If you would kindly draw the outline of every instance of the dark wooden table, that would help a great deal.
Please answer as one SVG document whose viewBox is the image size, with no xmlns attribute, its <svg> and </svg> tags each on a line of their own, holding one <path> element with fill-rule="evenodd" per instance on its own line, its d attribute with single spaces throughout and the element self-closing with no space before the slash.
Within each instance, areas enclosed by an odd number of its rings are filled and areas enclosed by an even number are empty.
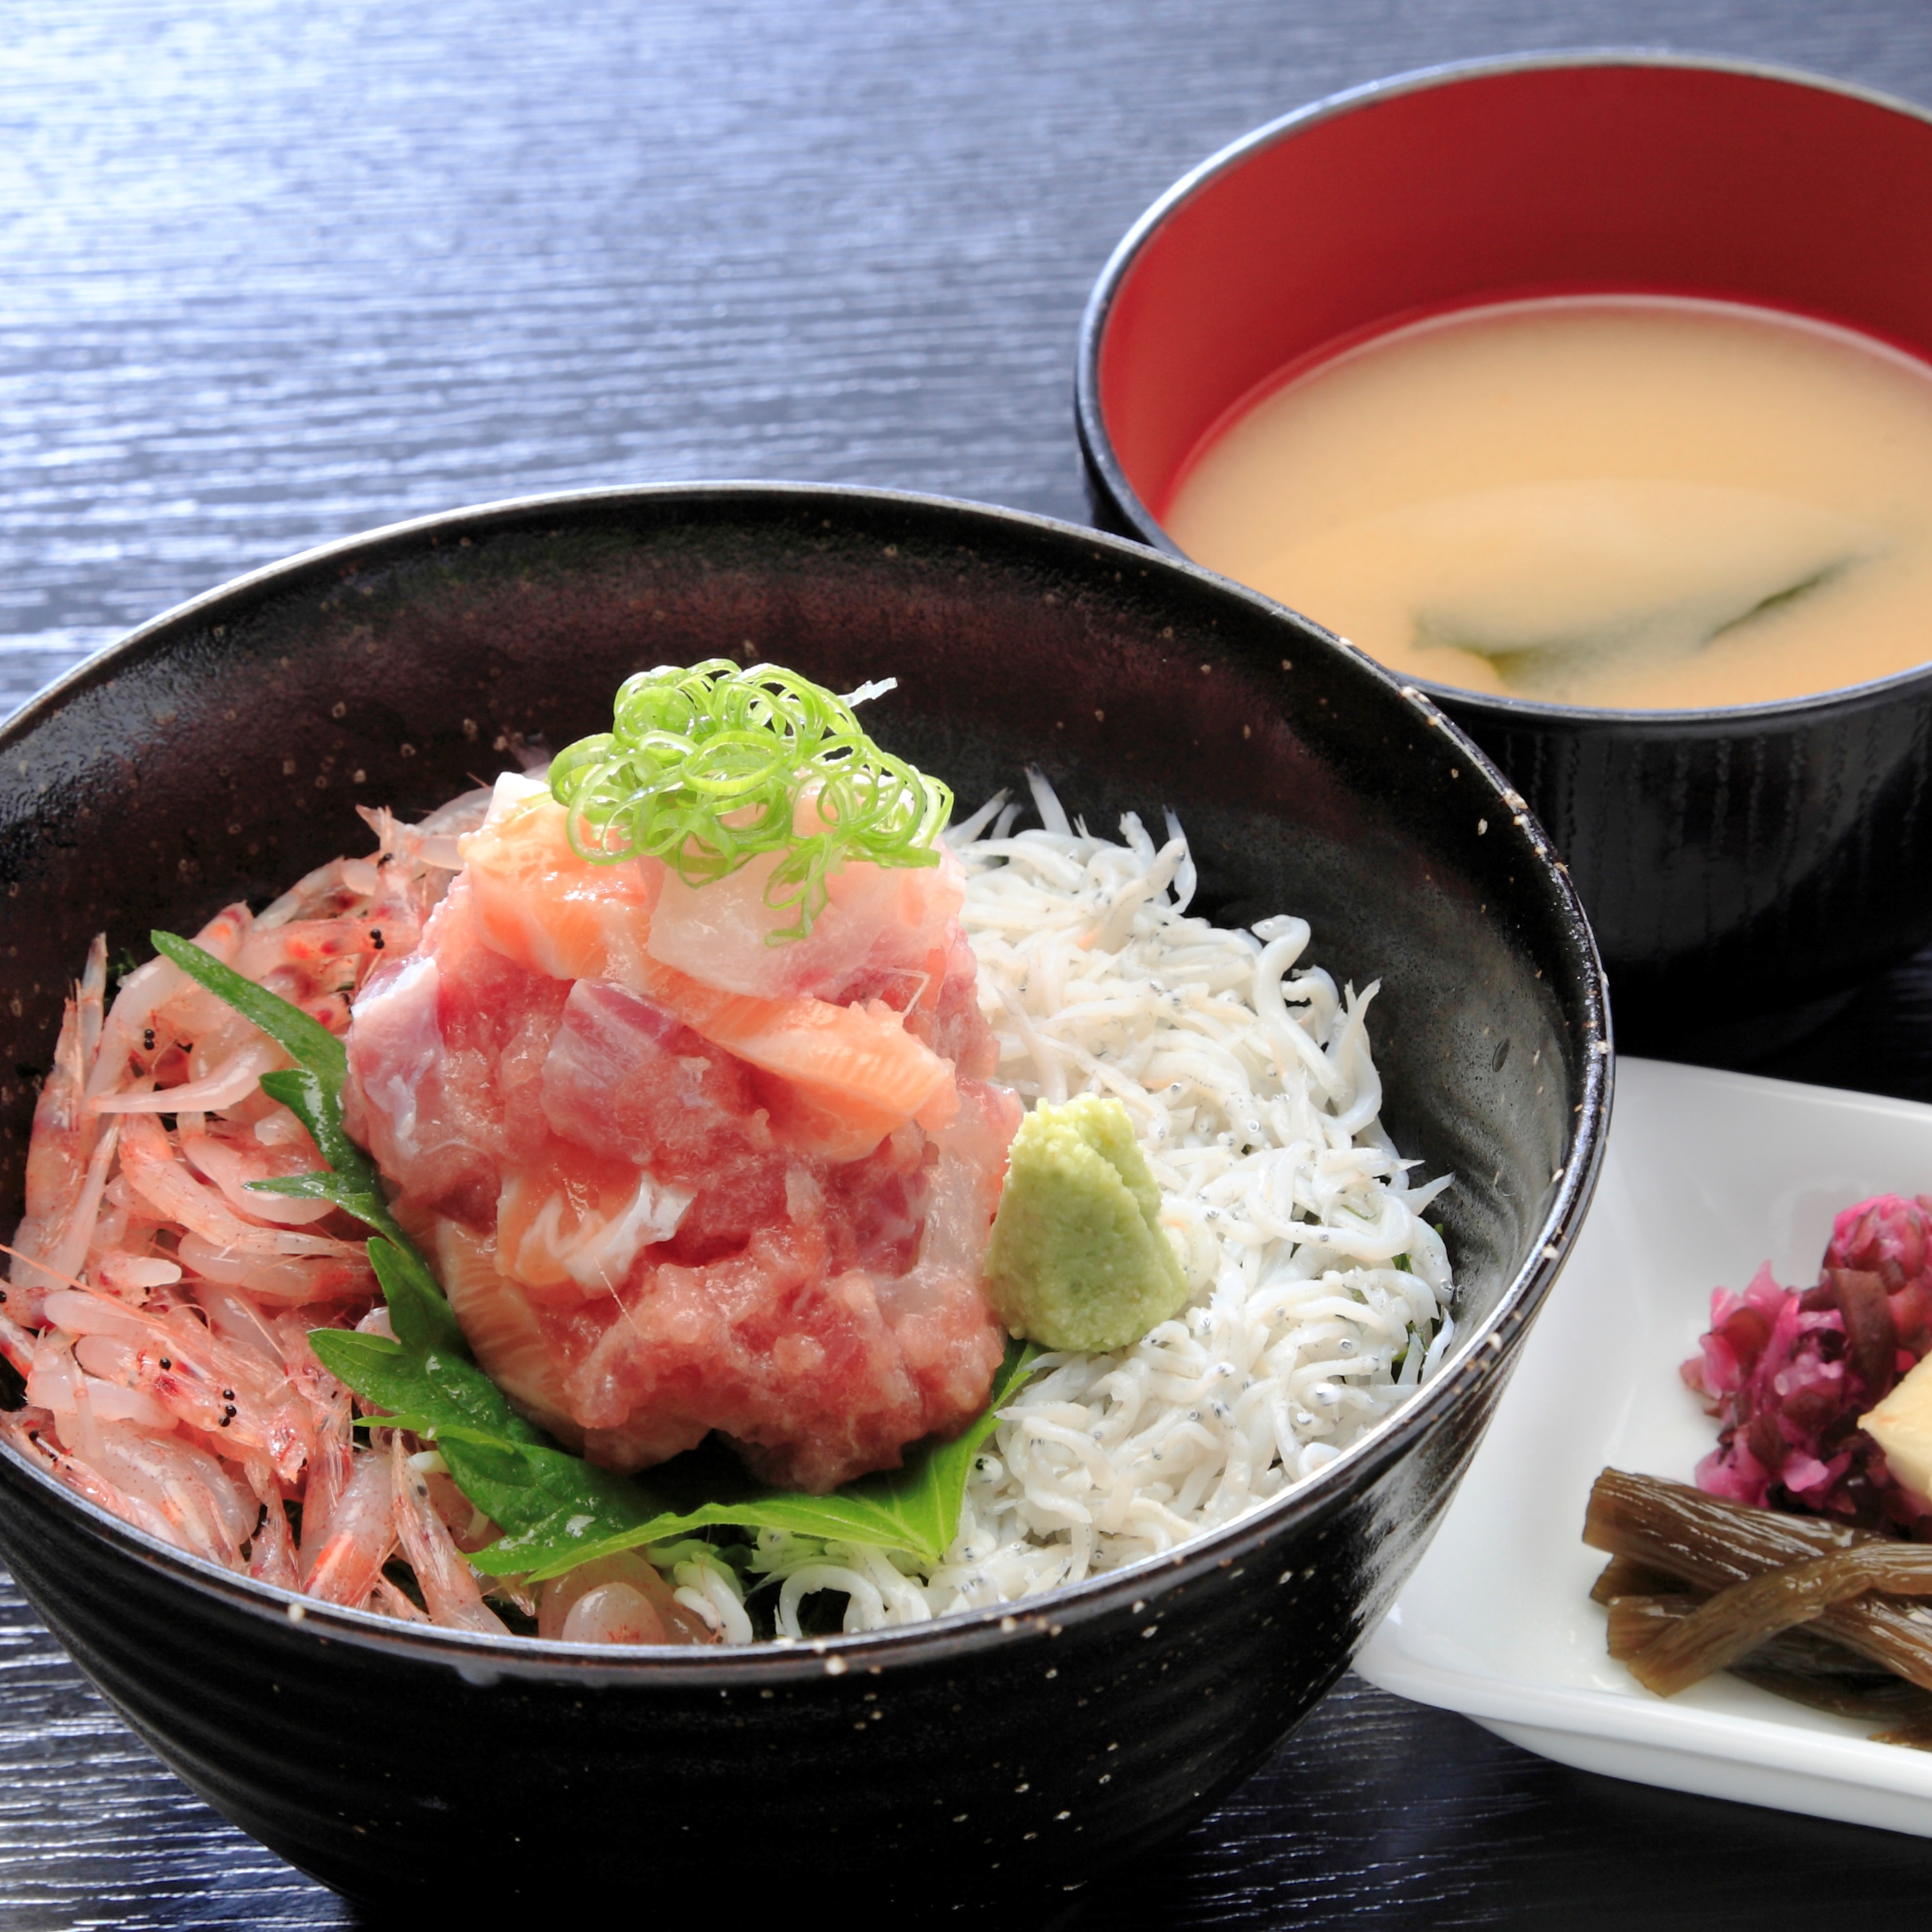
<svg viewBox="0 0 1932 1932">
<path fill-rule="evenodd" d="M 1074 332 L 1084 293 L 1119 233 L 1178 172 L 1250 127 L 1338 87 L 1440 60 L 1540 46 L 1643 44 L 1797 64 L 1932 101 L 1932 5 L 1910 0 L 478 0 L 437 9 L 360 0 L 16 0 L 0 14 L 0 712 L 134 623 L 227 577 L 318 542 L 420 512 L 538 490 L 698 477 L 784 477 L 898 485 L 1084 517 L 1069 406 Z M 1877 1926 L 1923 1913 L 1932 1845 L 1681 1796 L 1569 1772 L 1350 1678 L 1225 1809 L 1174 1844 L 1103 1885 L 1082 1920 L 1120 1928 L 1308 1925 L 1797 1928 L 1853 1894 Z M 352 1926 L 356 1915 L 208 1812 L 120 1726 L 0 1579 L 0 1928 Z M 1834 1027 L 1765 1070 L 1932 1100 L 1932 956 L 1875 984 Z M 640 1842 L 639 1910 L 648 1909 L 648 1838 Z"/>
</svg>

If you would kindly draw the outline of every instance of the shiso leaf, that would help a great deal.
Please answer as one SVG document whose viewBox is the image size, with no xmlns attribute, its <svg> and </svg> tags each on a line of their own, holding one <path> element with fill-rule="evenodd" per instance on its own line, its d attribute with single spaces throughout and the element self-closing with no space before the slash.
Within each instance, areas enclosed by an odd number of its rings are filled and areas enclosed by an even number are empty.
<svg viewBox="0 0 1932 1932">
<path fill-rule="evenodd" d="M 177 935 L 156 932 L 156 950 L 280 1043 L 302 1065 L 262 1076 L 261 1088 L 302 1118 L 331 1169 L 250 1184 L 260 1192 L 332 1201 L 376 1230 L 366 1250 L 388 1306 L 394 1338 L 328 1328 L 308 1336 L 318 1360 L 376 1413 L 358 1421 L 405 1430 L 436 1444 L 458 1488 L 504 1533 L 469 1560 L 482 1572 L 545 1581 L 598 1557 L 717 1527 L 781 1529 L 825 1540 L 905 1552 L 926 1564 L 940 1562 L 955 1538 L 971 1467 L 998 1414 L 1030 1376 L 1040 1351 L 1030 1342 L 1011 1345 L 994 1380 L 988 1408 L 955 1438 L 914 1446 L 902 1468 L 862 1478 L 829 1496 L 749 1490 L 705 1470 L 712 1496 L 674 1495 L 676 1465 L 654 1472 L 650 1484 L 601 1468 L 556 1444 L 516 1411 L 471 1354 L 454 1312 L 427 1262 L 392 1218 L 375 1166 L 342 1130 L 340 1095 L 347 1065 L 341 1042 L 304 1014 Z"/>
<path fill-rule="evenodd" d="M 822 1540 L 904 1551 L 928 1566 L 942 1562 L 957 1532 L 964 1492 L 976 1457 L 1004 1406 L 1030 1376 L 1040 1351 L 1032 1343 L 1016 1342 L 1010 1346 L 984 1412 L 956 1436 L 914 1446 L 902 1469 L 866 1477 L 826 1496 L 772 1492 L 704 1502 L 635 1521 L 612 1532 L 600 1530 L 591 1496 L 556 1490 L 559 1507 L 539 1526 L 506 1536 L 470 1559 L 476 1568 L 495 1574 L 524 1573 L 531 1582 L 560 1575 L 584 1562 L 713 1527 L 778 1529 Z M 448 1460 L 446 1438 L 438 1438 Z"/>
<path fill-rule="evenodd" d="M 398 1232 L 389 1217 L 386 1202 L 371 1193 L 362 1181 L 325 1168 L 249 1183 L 251 1190 L 301 1199 L 324 1199 L 331 1202 L 382 1233 L 392 1237 Z M 263 1076 L 265 1088 L 272 1098 L 282 1099 L 282 1094 L 265 1083 L 278 1077 L 272 1074 Z"/>
</svg>

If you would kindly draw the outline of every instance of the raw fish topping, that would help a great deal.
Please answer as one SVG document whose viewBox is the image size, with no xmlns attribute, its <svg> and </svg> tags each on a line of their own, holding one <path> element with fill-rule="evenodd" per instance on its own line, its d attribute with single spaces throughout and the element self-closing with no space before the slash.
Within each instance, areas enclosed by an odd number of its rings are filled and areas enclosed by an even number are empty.
<svg viewBox="0 0 1932 1932">
<path fill-rule="evenodd" d="M 891 874 L 858 860 L 842 867 L 815 933 L 777 953 L 744 940 L 761 907 L 712 908 L 704 892 L 672 891 L 673 868 L 648 854 L 610 866 L 579 856 L 563 806 L 530 782 L 506 779 L 461 850 L 466 862 L 412 956 L 380 968 L 358 995 L 350 1042 L 349 1120 L 398 1192 L 395 1211 L 430 1257 L 480 1362 L 526 1414 L 593 1460 L 620 1470 L 650 1467 L 722 1431 L 763 1478 L 817 1492 L 898 1462 L 905 1444 L 957 1429 L 983 1407 L 1004 1340 L 980 1289 L 980 1266 L 1019 1103 L 988 1082 L 994 1051 L 973 993 L 974 958 L 957 926 L 962 888 L 954 860 Z M 729 960 L 748 951 L 754 966 L 734 976 Z"/>
<path fill-rule="evenodd" d="M 746 730 L 699 719 L 597 752 L 664 780 L 596 819 L 541 778 L 506 777 L 412 826 L 372 812 L 379 850 L 325 866 L 258 916 L 234 905 L 108 990 L 104 941 L 91 952 L 40 1100 L 0 1319 L 0 1355 L 26 1384 L 0 1435 L 59 1482 L 167 1543 L 286 1590 L 404 1621 L 605 1644 L 791 1640 L 993 1606 L 1165 1551 L 1315 1474 L 1434 1369 L 1454 1337 L 1448 1257 L 1423 1212 L 1448 1179 L 1414 1186 L 1383 1133 L 1362 994 L 1297 962 L 1309 928 L 1285 916 L 1244 934 L 1188 914 L 1196 874 L 1178 824 L 1158 850 L 1131 813 L 1117 845 L 1075 827 L 1036 772 L 1036 832 L 1001 796 L 938 843 L 949 794 L 851 739 L 850 698 L 788 709 L 787 678 L 713 665 L 661 680 L 726 694 Z M 1093 1127 L 1101 1192 L 1132 1209 L 1133 1317 L 1098 1328 L 1090 1256 L 1055 1274 L 1086 1325 L 1051 1354 L 1005 1337 L 982 1274 L 1022 1098 Z"/>
</svg>

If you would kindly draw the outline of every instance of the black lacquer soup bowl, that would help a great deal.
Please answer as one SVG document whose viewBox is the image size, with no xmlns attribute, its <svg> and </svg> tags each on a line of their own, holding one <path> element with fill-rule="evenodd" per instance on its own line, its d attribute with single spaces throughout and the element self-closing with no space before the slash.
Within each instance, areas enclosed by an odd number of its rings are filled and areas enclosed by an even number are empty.
<svg viewBox="0 0 1932 1932">
<path fill-rule="evenodd" d="M 472 509 L 356 538 L 262 572 L 168 614 L 85 665 L 0 731 L 0 890 L 6 906 L 0 1226 L 18 1215 L 35 1071 L 49 1063 L 64 988 L 98 929 L 116 956 L 242 897 L 258 903 L 328 856 L 366 846 L 356 802 L 419 813 L 505 762 L 492 746 L 514 734 L 560 745 L 608 722 L 610 692 L 634 669 L 724 655 L 788 662 L 838 689 L 893 674 L 900 689 L 872 720 L 882 740 L 976 802 L 1037 761 L 1092 824 L 1176 807 L 1200 866 L 1200 908 L 1233 923 L 1292 908 L 1336 980 L 1382 981 L 1376 1034 L 1387 1126 L 1403 1151 L 1459 1178 L 1439 1204 L 1460 1280 L 1460 1343 L 1442 1372 L 1386 1425 L 1284 1498 L 1170 1557 L 1002 1611 L 782 1648 L 622 1651 L 445 1633 L 301 1601 L 164 1548 L 0 1453 L 0 1551 L 44 1618 L 131 1725 L 212 1804 L 302 1869 L 364 1900 L 532 1905 L 634 1886 L 655 1911 L 710 1900 L 732 1875 L 860 1880 L 863 1898 L 1032 1916 L 1066 1901 L 1095 1870 L 1184 1826 L 1255 1767 L 1334 1682 L 1415 1561 L 1466 1465 L 1588 1203 L 1606 1128 L 1611 1067 L 1601 978 L 1587 925 L 1538 828 L 1467 739 L 1356 653 L 1260 598 L 1136 545 L 1016 514 L 874 491 L 729 484 L 602 492 Z"/>
<path fill-rule="evenodd" d="M 1076 412 L 1098 520 L 1178 555 L 1160 520 L 1192 454 L 1268 382 L 1420 317 L 1528 296 L 1643 293 L 1742 302 L 1841 325 L 1932 361 L 1932 114 L 1838 82 L 1742 63 L 1642 51 L 1520 56 L 1402 75 L 1313 104 L 1246 136 L 1174 184 L 1125 237 L 1097 282 L 1082 327 Z M 1604 951 L 1625 1048 L 1743 1064 L 1828 1017 L 1864 977 L 1932 940 L 1932 662 L 1869 684 L 1802 698 L 1695 712 L 1619 712 L 1424 686 L 1514 780 L 1571 868 Z"/>
</svg>

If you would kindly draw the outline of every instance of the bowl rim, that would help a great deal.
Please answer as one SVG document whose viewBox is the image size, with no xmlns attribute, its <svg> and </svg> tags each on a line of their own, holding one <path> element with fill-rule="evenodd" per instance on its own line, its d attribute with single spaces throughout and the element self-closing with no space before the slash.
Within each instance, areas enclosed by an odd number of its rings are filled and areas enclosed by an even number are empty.
<svg viewBox="0 0 1932 1932">
<path fill-rule="evenodd" d="M 1773 62 L 1643 46 L 1610 45 L 1571 50 L 1542 50 L 1436 63 L 1371 80 L 1319 98 L 1242 134 L 1183 174 L 1143 212 L 1114 248 L 1090 290 L 1079 324 L 1074 378 L 1074 411 L 1078 445 L 1090 476 L 1143 544 L 1178 560 L 1193 562 L 1168 534 L 1127 478 L 1108 430 L 1100 400 L 1100 364 L 1112 308 L 1136 260 L 1166 222 L 1214 183 L 1278 144 L 1342 116 L 1408 95 L 1496 77 L 1572 69 L 1649 68 L 1704 72 L 1762 80 L 1843 97 L 1932 127 L 1932 109 L 1864 84 Z M 1932 686 L 1932 652 L 1925 662 L 1885 676 L 1797 696 L 1742 704 L 1657 710 L 1570 704 L 1475 691 L 1419 676 L 1406 680 L 1464 716 L 1479 716 L 1485 724 L 1523 726 L 1605 724 L 1642 733 L 1712 726 L 1743 732 L 1784 722 L 1862 710 Z"/>
<path fill-rule="evenodd" d="M 1522 863 L 1579 954 L 1581 1088 L 1556 1192 L 1486 1320 L 1458 1340 L 1435 1376 L 1322 1468 L 1289 1491 L 1179 1547 L 1028 1599 L 879 1630 L 738 1646 L 600 1646 L 416 1625 L 314 1599 L 236 1573 L 161 1541 L 77 1494 L 8 1442 L 0 1442 L 5 1481 L 26 1481 L 130 1559 L 241 1612 L 359 1647 L 446 1665 L 478 1685 L 506 1677 L 710 1684 L 722 1670 L 749 1680 L 791 1681 L 968 1655 L 1022 1630 L 1054 1638 L 1066 1623 L 1092 1620 L 1260 1557 L 1274 1539 L 1372 1483 L 1412 1450 L 1434 1420 L 1514 1363 L 1514 1347 L 1560 1273 L 1598 1184 L 1606 1142 L 1615 1076 L 1608 983 L 1593 933 L 1564 865 L 1510 781 L 1429 696 L 1310 619 L 1188 560 L 1124 538 L 1028 511 L 922 493 L 846 484 L 730 480 L 609 487 L 525 495 L 418 516 L 340 538 L 256 568 L 166 610 L 86 658 L 0 724 L 0 752 L 75 698 L 164 646 L 175 632 L 333 563 L 380 562 L 383 553 L 446 534 L 478 533 L 556 512 L 650 503 L 839 505 L 966 519 L 1114 555 L 1123 565 L 1178 572 L 1218 597 L 1293 622 L 1418 712 L 1424 727 L 1441 731 L 1495 802 L 1494 831 L 1521 846 Z"/>
</svg>

